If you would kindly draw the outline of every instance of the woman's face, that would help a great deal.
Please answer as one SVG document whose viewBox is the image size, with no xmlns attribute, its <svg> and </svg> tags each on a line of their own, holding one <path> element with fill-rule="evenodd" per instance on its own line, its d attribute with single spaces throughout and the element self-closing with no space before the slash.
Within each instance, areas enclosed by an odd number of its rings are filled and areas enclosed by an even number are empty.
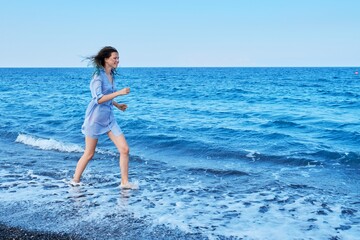
<svg viewBox="0 0 360 240">
<path fill-rule="evenodd" d="M 112 68 L 113 69 L 117 68 L 117 67 L 119 63 L 119 54 L 116 52 L 112 52 L 110 57 L 109 58 L 105 58 L 105 67 L 108 66 Z"/>
</svg>

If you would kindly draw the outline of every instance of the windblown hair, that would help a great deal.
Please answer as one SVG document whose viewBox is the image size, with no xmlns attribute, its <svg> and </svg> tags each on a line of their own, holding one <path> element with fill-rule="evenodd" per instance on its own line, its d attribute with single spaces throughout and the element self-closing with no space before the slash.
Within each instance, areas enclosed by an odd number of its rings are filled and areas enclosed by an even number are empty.
<svg viewBox="0 0 360 240">
<path fill-rule="evenodd" d="M 119 53 L 118 52 L 114 47 L 109 46 L 105 46 L 95 55 L 88 58 L 87 58 L 92 64 L 96 69 L 96 73 L 97 72 L 105 67 L 105 58 L 109 58 L 113 52 Z M 115 74 L 115 68 L 113 71 L 113 74 Z"/>
</svg>

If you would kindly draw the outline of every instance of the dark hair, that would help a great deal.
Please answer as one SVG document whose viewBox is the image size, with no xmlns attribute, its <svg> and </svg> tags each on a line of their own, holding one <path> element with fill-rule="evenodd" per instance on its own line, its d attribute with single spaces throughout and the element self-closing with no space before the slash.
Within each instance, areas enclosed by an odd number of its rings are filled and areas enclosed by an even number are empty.
<svg viewBox="0 0 360 240">
<path fill-rule="evenodd" d="M 118 52 L 114 47 L 109 46 L 105 46 L 99 51 L 97 55 L 92 56 L 88 58 L 97 70 L 101 69 L 105 67 L 105 58 L 109 58 L 113 52 L 119 53 Z M 114 69 L 113 71 L 115 71 Z"/>
</svg>

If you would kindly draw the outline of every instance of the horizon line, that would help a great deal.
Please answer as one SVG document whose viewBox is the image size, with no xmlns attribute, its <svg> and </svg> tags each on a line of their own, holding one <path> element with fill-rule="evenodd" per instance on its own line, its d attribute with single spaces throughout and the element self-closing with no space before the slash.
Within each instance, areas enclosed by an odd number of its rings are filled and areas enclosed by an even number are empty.
<svg viewBox="0 0 360 240">
<path fill-rule="evenodd" d="M 359 66 L 121 66 L 117 68 L 360 68 L 360 64 Z M 95 68 L 92 66 L 82 66 L 84 67 L 78 66 L 77 67 L 71 66 L 4 66 L 0 66 L 0 69 L 11 68 L 38 68 L 36 69 L 45 68 L 90 68 L 88 69 Z"/>
</svg>

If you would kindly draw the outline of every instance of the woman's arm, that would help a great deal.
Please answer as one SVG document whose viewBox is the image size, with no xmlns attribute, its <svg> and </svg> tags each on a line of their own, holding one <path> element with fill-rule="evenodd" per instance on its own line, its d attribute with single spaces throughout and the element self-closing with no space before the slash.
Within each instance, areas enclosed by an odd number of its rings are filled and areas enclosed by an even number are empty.
<svg viewBox="0 0 360 240">
<path fill-rule="evenodd" d="M 113 100 L 113 105 L 117 108 L 122 111 L 125 111 L 127 109 L 127 105 L 122 103 L 123 104 L 120 104 Z"/>
<path fill-rule="evenodd" d="M 117 102 L 113 100 L 112 102 L 114 106 L 118 108 L 119 107 L 119 103 L 117 103 Z"/>
<path fill-rule="evenodd" d="M 99 99 L 98 100 L 98 104 L 101 104 L 105 102 L 113 99 L 117 97 L 122 95 L 126 95 L 130 92 L 130 88 L 124 88 L 120 90 L 110 94 L 104 95 Z"/>
</svg>

